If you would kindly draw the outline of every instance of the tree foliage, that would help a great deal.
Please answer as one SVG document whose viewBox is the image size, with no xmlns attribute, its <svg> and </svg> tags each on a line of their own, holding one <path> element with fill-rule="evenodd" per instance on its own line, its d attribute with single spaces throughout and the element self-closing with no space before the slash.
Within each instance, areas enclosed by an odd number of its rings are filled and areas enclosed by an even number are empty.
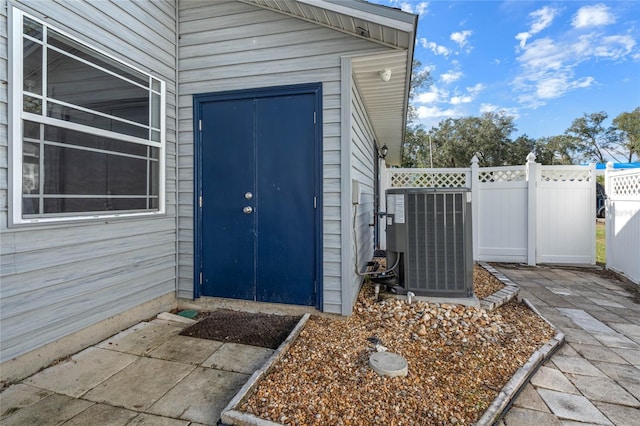
<svg viewBox="0 0 640 426">
<path fill-rule="evenodd" d="M 574 153 L 576 149 L 575 139 L 565 134 L 554 136 L 541 138 L 536 141 L 537 147 L 535 152 L 537 157 L 536 161 L 542 164 L 569 165 L 572 164 L 576 161 Z"/>
<path fill-rule="evenodd" d="M 613 119 L 613 124 L 615 128 L 620 134 L 620 141 L 626 150 L 626 158 L 629 163 L 633 160 L 633 156 L 640 157 L 640 106 L 631 112 L 623 112 Z"/>
<path fill-rule="evenodd" d="M 415 126 L 415 122 L 417 118 L 417 112 L 415 107 L 411 102 L 418 93 L 420 89 L 423 89 L 429 86 L 434 82 L 428 68 L 422 68 L 422 63 L 418 60 L 414 59 L 412 63 L 412 72 L 409 95 L 409 104 L 407 118 L 408 126 Z"/>
<path fill-rule="evenodd" d="M 422 125 L 416 122 L 418 117 L 415 106 L 411 102 L 418 93 L 420 89 L 424 89 L 432 84 L 432 78 L 428 69 L 423 67 L 420 61 L 414 59 L 412 65 L 412 76 L 410 84 L 409 101 L 409 105 L 407 115 L 407 122 L 401 160 L 402 167 L 424 167 L 419 165 L 423 161 L 425 153 L 425 147 L 426 133 Z"/>
<path fill-rule="evenodd" d="M 586 114 L 582 117 L 575 119 L 570 126 L 565 132 L 566 135 L 572 138 L 575 153 L 585 162 L 597 162 L 604 163 L 608 157 L 612 157 L 617 161 L 616 155 L 618 152 L 618 135 L 612 127 L 606 128 L 602 123 L 609 117 L 606 112 L 602 111 L 597 113 Z"/>
<path fill-rule="evenodd" d="M 433 167 L 468 167 L 474 155 L 478 158 L 480 166 L 489 167 L 516 164 L 523 164 L 529 152 L 534 152 L 537 156 L 547 159 L 551 162 L 552 154 L 548 153 L 536 140 L 524 135 L 512 141 L 511 136 L 515 129 L 514 118 L 501 112 L 487 112 L 478 117 L 448 118 L 442 121 L 428 132 L 420 127 L 407 131 L 408 142 L 405 147 L 410 146 L 411 150 L 406 148 L 403 163 L 403 167 L 431 167 L 431 157 L 433 161 Z"/>
<path fill-rule="evenodd" d="M 434 167 L 468 167 L 473 156 L 477 155 L 480 166 L 490 166 L 503 165 L 506 158 L 510 156 L 510 135 L 514 129 L 513 118 L 499 113 L 485 113 L 479 117 L 468 117 L 442 120 L 432 133 L 432 140 Z"/>
</svg>

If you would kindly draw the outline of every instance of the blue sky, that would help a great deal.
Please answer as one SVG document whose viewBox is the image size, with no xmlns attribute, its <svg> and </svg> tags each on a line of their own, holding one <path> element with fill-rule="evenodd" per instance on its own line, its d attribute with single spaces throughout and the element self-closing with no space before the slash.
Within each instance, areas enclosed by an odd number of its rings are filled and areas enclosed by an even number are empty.
<svg viewBox="0 0 640 426">
<path fill-rule="evenodd" d="M 572 121 L 586 113 L 605 111 L 610 116 L 607 125 L 621 112 L 629 112 L 640 106 L 640 1 L 632 1 L 458 1 L 368 0 L 373 3 L 387 5 L 420 15 L 414 57 L 430 70 L 434 84 L 420 93 L 414 100 L 422 123 L 428 129 L 444 119 L 468 116 L 478 116 L 485 111 L 503 111 L 514 117 L 517 130 L 513 137 L 524 134 L 534 138 L 563 134 Z"/>
</svg>

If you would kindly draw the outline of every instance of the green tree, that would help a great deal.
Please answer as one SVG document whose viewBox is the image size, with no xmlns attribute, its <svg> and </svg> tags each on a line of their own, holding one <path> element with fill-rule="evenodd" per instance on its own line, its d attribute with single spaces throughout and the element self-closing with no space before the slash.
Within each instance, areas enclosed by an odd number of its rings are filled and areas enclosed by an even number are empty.
<svg viewBox="0 0 640 426">
<path fill-rule="evenodd" d="M 422 125 L 415 125 L 406 129 L 402 155 L 402 167 L 412 168 L 419 167 L 429 167 L 429 154 L 428 135 Z"/>
<path fill-rule="evenodd" d="M 417 111 L 412 101 L 420 90 L 432 84 L 432 78 L 428 69 L 422 67 L 421 62 L 414 59 L 412 66 L 412 75 L 410 84 L 409 101 L 407 116 L 407 121 L 403 146 L 401 163 L 402 167 L 426 167 L 423 161 L 428 152 L 425 153 L 425 141 L 428 136 L 422 125 L 417 122 Z"/>
<path fill-rule="evenodd" d="M 556 136 L 539 138 L 536 142 L 536 146 L 535 153 L 537 157 L 537 162 L 549 165 L 567 165 L 575 163 L 574 154 L 576 149 L 575 140 L 573 137 L 566 135 L 558 135 Z"/>
<path fill-rule="evenodd" d="M 478 158 L 480 166 L 497 166 L 509 164 L 513 161 L 513 157 L 518 155 L 514 151 L 510 137 L 511 133 L 515 131 L 514 118 L 503 113 L 485 113 L 478 117 L 467 117 L 443 120 L 431 131 L 433 150 L 433 157 L 434 167 L 467 167 L 475 154 Z M 514 162 L 520 164 L 524 162 L 526 155 Z"/>
<path fill-rule="evenodd" d="M 617 156 L 619 145 L 618 140 L 618 136 L 613 127 L 606 128 L 602 123 L 609 117 L 606 112 L 602 111 L 597 113 L 586 114 L 582 117 L 575 119 L 569 128 L 565 131 L 565 135 L 573 138 L 574 150 L 581 160 L 586 161 L 606 162 L 609 156 L 618 162 Z"/>
<path fill-rule="evenodd" d="M 514 141 L 507 145 L 508 149 L 504 159 L 505 163 L 510 165 L 519 164 L 524 164 L 529 153 L 533 152 L 536 156 L 537 163 L 550 164 L 550 159 L 552 156 L 545 150 L 543 145 L 540 145 L 538 140 L 531 138 L 525 134 L 525 135 L 520 136 Z"/>
<path fill-rule="evenodd" d="M 640 158 L 640 106 L 631 112 L 623 112 L 613 119 L 613 124 L 620 133 L 620 140 L 626 151 L 626 158 L 628 162 L 633 161 L 634 155 L 638 158 Z"/>
<path fill-rule="evenodd" d="M 421 89 L 423 89 L 429 86 L 433 83 L 432 76 L 431 76 L 428 68 L 422 68 L 422 63 L 418 60 L 414 59 L 412 63 L 412 72 L 410 84 L 409 99 L 409 103 L 407 117 L 407 125 L 416 128 L 420 126 L 415 123 L 417 119 L 417 111 L 412 102 Z"/>
</svg>

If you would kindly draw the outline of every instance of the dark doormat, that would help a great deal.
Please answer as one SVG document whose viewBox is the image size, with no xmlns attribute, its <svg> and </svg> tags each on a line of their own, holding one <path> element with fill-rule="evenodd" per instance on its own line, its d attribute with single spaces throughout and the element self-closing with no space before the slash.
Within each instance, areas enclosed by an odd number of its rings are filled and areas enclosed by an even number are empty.
<svg viewBox="0 0 640 426">
<path fill-rule="evenodd" d="M 236 343 L 275 349 L 285 340 L 301 318 L 294 316 L 284 316 L 272 314 L 242 312 L 224 309 L 215 311 L 196 323 L 182 331 L 181 335 L 205 339 Z"/>
</svg>

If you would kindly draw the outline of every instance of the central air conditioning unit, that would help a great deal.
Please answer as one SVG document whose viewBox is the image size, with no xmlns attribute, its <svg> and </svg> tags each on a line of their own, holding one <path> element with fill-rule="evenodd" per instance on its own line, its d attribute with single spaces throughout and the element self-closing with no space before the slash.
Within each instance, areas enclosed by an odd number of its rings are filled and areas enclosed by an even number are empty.
<svg viewBox="0 0 640 426">
<path fill-rule="evenodd" d="M 416 296 L 447 297 L 473 297 L 473 260 L 471 210 L 471 192 L 466 188 L 398 188 L 386 190 L 387 220 L 387 265 L 399 264 L 395 272 L 399 279 L 398 285 L 390 289 L 397 293 L 413 292 Z"/>
</svg>

